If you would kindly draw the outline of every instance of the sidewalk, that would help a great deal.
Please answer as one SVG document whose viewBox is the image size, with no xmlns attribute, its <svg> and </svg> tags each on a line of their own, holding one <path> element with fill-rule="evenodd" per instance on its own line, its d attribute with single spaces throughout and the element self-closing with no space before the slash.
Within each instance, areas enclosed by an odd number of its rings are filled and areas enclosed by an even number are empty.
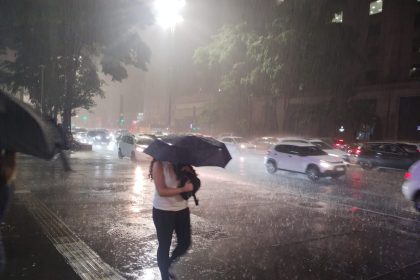
<svg viewBox="0 0 420 280">
<path fill-rule="evenodd" d="M 5 223 L 0 226 L 6 253 L 6 269 L 3 275 L 0 275 L 0 279 L 80 279 L 69 265 L 67 264 L 62 256 L 43 233 L 41 228 L 37 223 L 31 214 L 27 210 L 18 200 L 14 199 L 6 215 Z"/>
</svg>

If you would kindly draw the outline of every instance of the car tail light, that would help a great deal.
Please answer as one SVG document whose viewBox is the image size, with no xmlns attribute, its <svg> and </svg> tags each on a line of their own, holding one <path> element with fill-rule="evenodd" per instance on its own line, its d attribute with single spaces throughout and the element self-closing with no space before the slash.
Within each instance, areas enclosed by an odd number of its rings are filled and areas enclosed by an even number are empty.
<svg viewBox="0 0 420 280">
<path fill-rule="evenodd" d="M 406 180 L 410 180 L 411 178 L 411 173 L 410 172 L 406 172 L 404 175 L 404 179 Z"/>
<path fill-rule="evenodd" d="M 360 154 L 361 152 L 360 148 L 359 150 L 358 148 L 356 151 L 356 154 Z"/>
</svg>

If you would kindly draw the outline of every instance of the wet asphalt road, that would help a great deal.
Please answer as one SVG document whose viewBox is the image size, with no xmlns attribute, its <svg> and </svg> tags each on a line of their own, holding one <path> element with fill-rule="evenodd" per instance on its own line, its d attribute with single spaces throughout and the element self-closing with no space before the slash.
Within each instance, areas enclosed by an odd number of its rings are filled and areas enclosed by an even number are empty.
<svg viewBox="0 0 420 280">
<path fill-rule="evenodd" d="M 345 177 L 338 180 L 323 179 L 315 183 L 308 180 L 305 175 L 281 172 L 271 175 L 265 172 L 261 154 L 248 154 L 236 155 L 226 169 L 214 168 L 197 168 L 203 184 L 198 196 L 201 205 L 195 206 L 190 202 L 192 217 L 193 245 L 189 253 L 176 265 L 175 270 L 179 279 L 420 279 L 420 216 L 401 195 L 402 171 L 365 171 L 355 166 L 350 166 Z M 133 163 L 128 159 L 118 159 L 113 148 L 96 148 L 91 152 L 77 152 L 71 154 L 73 172 L 65 174 L 58 161 L 47 162 L 25 157 L 19 159 L 19 173 L 16 197 L 29 205 L 28 209 L 35 213 L 45 213 L 38 218 L 50 239 L 76 270 L 79 262 L 83 262 L 83 256 L 96 254 L 101 261 L 99 267 L 128 279 L 159 279 L 155 256 L 157 245 L 154 226 L 151 217 L 151 204 L 154 187 L 147 178 L 148 162 Z M 63 239 L 72 244 L 82 244 L 77 249 L 89 253 L 72 255 Z M 48 230 L 52 228 L 66 228 L 60 232 Z"/>
</svg>

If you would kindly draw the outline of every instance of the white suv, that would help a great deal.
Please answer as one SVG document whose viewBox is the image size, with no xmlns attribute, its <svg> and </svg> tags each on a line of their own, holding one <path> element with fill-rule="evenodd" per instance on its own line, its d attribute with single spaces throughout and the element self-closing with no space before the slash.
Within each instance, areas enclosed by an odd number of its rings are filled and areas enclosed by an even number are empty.
<svg viewBox="0 0 420 280">
<path fill-rule="evenodd" d="M 349 161 L 349 157 L 347 153 L 342 151 L 338 149 L 333 148 L 332 146 L 319 139 L 313 139 L 295 138 L 289 137 L 287 138 L 281 138 L 279 139 L 279 143 L 304 143 L 313 145 L 317 146 L 328 154 L 328 155 L 341 158 L 345 161 Z"/>
<path fill-rule="evenodd" d="M 420 161 L 417 161 L 417 162 L 413 164 L 405 175 L 405 182 L 404 182 L 402 187 L 402 191 L 406 199 L 413 201 L 415 209 L 420 212 Z"/>
<path fill-rule="evenodd" d="M 309 179 L 315 181 L 322 177 L 330 177 L 337 178 L 345 174 L 346 170 L 344 162 L 340 159 L 334 156 L 330 156 L 315 145 L 303 143 L 279 143 L 270 148 L 264 160 L 268 173 L 274 173 L 278 170 L 283 170 L 302 173 L 306 173 Z"/>
</svg>

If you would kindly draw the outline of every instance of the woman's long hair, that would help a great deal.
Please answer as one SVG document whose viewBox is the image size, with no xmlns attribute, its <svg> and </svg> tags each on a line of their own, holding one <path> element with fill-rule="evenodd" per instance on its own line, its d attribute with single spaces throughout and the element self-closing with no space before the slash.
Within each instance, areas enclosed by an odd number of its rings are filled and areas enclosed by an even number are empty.
<svg viewBox="0 0 420 280">
<path fill-rule="evenodd" d="M 153 171 L 153 166 L 156 161 L 157 161 L 154 157 L 150 163 L 149 169 L 149 173 L 148 178 L 151 180 L 153 180 L 153 173 L 152 175 Z"/>
</svg>

